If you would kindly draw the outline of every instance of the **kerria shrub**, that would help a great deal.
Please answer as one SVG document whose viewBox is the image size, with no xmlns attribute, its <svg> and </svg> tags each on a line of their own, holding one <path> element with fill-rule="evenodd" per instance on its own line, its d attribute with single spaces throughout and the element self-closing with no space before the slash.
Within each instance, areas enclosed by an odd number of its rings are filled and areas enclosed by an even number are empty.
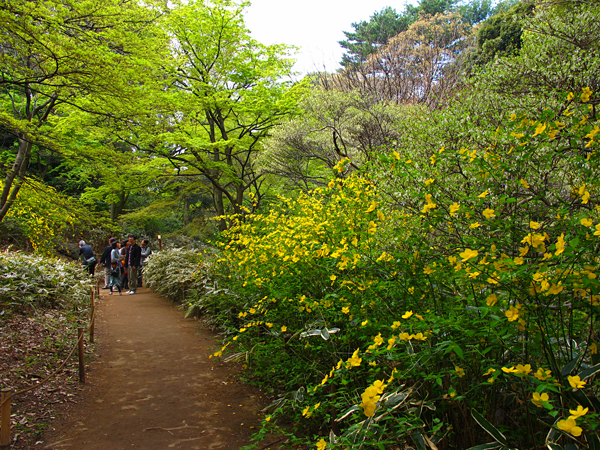
<svg viewBox="0 0 600 450">
<path fill-rule="evenodd" d="M 579 93 L 566 95 L 561 110 L 544 112 L 540 117 L 510 115 L 503 126 L 468 144 L 457 142 L 432 151 L 426 160 L 414 159 L 400 149 L 391 148 L 361 174 L 345 179 L 333 179 L 327 187 L 293 199 L 284 198 L 268 213 L 254 215 L 226 231 L 221 255 L 213 270 L 228 287 L 227 295 L 243 306 L 224 326 L 230 332 L 223 347 L 212 356 L 246 360 L 253 378 L 277 396 L 258 436 L 280 426 L 291 427 L 298 440 L 316 443 L 317 448 L 452 448 L 459 449 L 528 448 L 599 448 L 600 402 L 598 398 L 600 293 L 597 271 L 600 242 L 600 170 L 597 140 L 600 130 L 594 107 L 589 104 L 591 89 Z M 342 160 L 337 167 L 341 172 L 348 161 Z"/>
<path fill-rule="evenodd" d="M 5 251 L 0 253 L 0 316 L 7 317 L 11 314 L 16 313 L 30 314 L 36 312 L 40 309 L 53 308 L 67 311 L 89 306 L 90 284 L 89 279 L 80 264 L 66 261 L 59 258 Z"/>
</svg>

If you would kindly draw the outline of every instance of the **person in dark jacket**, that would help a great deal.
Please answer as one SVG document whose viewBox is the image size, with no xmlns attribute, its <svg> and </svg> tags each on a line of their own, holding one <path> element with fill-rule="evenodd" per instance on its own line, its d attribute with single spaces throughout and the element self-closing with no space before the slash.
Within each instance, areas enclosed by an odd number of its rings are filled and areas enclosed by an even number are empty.
<svg viewBox="0 0 600 450">
<path fill-rule="evenodd" d="M 140 266 L 138 270 L 138 278 L 137 285 L 142 288 L 142 274 L 144 267 L 147 263 L 146 260 L 152 253 L 150 248 L 148 239 L 142 239 L 141 244 L 141 257 Z"/>
<path fill-rule="evenodd" d="M 84 240 L 80 240 L 79 243 L 79 256 L 83 255 L 83 264 L 86 268 L 90 276 L 93 277 L 95 273 L 95 268 L 97 264 L 97 260 L 91 246 L 86 244 Z M 93 258 L 92 262 L 88 261 Z"/>
<path fill-rule="evenodd" d="M 103 265 L 104 269 L 104 277 L 105 283 L 102 289 L 108 289 L 110 284 L 111 270 L 111 253 L 113 248 L 112 244 L 116 242 L 116 240 L 113 236 L 109 240 L 109 245 L 104 249 L 103 253 L 99 262 Z"/>
<path fill-rule="evenodd" d="M 136 242 L 136 236 L 130 234 L 129 239 L 130 244 L 127 250 L 125 265 L 127 269 L 129 281 L 129 290 L 127 293 L 131 295 L 136 293 L 137 285 L 137 280 L 138 270 L 140 265 L 141 259 L 141 250 L 140 246 Z"/>
</svg>

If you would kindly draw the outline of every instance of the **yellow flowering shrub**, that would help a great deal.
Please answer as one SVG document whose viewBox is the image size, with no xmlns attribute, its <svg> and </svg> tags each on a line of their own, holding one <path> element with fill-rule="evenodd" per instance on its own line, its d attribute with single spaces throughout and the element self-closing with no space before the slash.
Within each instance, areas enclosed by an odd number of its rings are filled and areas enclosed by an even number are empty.
<svg viewBox="0 0 600 450">
<path fill-rule="evenodd" d="M 256 378 L 282 396 L 272 416 L 297 414 L 298 430 L 309 434 L 325 423 L 337 431 L 332 449 L 368 445 L 447 441 L 447 448 L 467 448 L 480 444 L 492 434 L 500 445 L 531 449 L 541 445 L 551 429 L 557 445 L 575 437 L 592 447 L 600 409 L 596 376 L 600 369 L 597 351 L 600 296 L 597 274 L 600 227 L 600 160 L 593 132 L 598 122 L 586 104 L 570 102 L 568 117 L 548 110 L 536 118 L 516 115 L 478 142 L 449 144 L 419 160 L 401 164 L 400 148 L 383 155 L 361 174 L 332 179 L 328 186 L 293 198 L 283 198 L 269 211 L 242 219 L 231 217 L 233 225 L 225 234 L 216 270 L 238 301 L 229 330 L 233 355 L 246 355 Z M 499 421 L 495 412 L 500 404 L 512 423 Z"/>
</svg>

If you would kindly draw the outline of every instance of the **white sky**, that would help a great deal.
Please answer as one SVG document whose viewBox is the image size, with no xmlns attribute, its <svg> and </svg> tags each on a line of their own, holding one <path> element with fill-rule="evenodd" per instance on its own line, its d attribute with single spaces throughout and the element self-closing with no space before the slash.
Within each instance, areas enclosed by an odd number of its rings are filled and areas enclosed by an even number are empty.
<svg viewBox="0 0 600 450">
<path fill-rule="evenodd" d="M 338 41 L 346 39 L 342 31 L 353 31 L 352 23 L 366 20 L 377 11 L 390 6 L 400 13 L 404 11 L 406 4 L 418 4 L 416 0 L 306 0 L 302 1 L 282 0 L 251 0 L 251 6 L 247 8 L 245 16 L 246 25 L 251 32 L 253 38 L 264 44 L 282 43 L 301 47 L 296 56 L 297 61 L 294 70 L 303 74 L 314 71 L 333 71 L 337 69 L 343 53 Z"/>
</svg>

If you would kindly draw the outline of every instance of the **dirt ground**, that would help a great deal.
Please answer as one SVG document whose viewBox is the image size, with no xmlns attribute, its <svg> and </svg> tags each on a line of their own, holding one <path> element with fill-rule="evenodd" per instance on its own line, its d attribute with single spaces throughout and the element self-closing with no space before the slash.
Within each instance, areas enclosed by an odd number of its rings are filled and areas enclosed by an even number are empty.
<svg viewBox="0 0 600 450">
<path fill-rule="evenodd" d="M 35 447 L 52 450 L 67 449 L 102 450 L 145 449 L 237 449 L 250 443 L 250 437 L 259 425 L 260 410 L 266 399 L 261 399 L 261 392 L 235 379 L 235 368 L 208 357 L 218 347 L 213 334 L 201 328 L 197 321 L 183 318 L 183 314 L 167 301 L 145 288 L 140 288 L 136 295 L 110 295 L 104 289 L 97 310 L 96 329 L 99 357 L 91 365 L 83 391 L 77 400 Z M 261 443 L 260 448 L 278 448 L 276 437 Z"/>
</svg>

